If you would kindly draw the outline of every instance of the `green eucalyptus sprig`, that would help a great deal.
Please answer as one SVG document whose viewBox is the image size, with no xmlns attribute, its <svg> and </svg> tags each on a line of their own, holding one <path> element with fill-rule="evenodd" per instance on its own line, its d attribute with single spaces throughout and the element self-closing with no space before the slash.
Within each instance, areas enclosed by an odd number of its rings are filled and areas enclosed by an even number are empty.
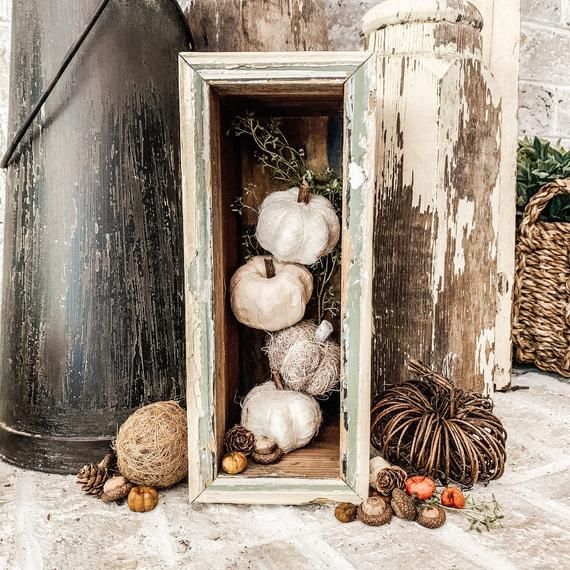
<svg viewBox="0 0 570 570">
<path fill-rule="evenodd" d="M 248 136 L 257 147 L 254 155 L 259 164 L 270 172 L 274 179 L 283 181 L 295 186 L 305 183 L 309 184 L 312 193 L 326 197 L 331 202 L 340 218 L 342 214 L 342 178 L 330 169 L 317 173 L 306 167 L 305 149 L 293 147 L 283 132 L 279 120 L 272 118 L 264 120 L 257 118 L 252 112 L 236 116 L 230 130 L 236 136 Z M 341 261 L 340 242 L 330 254 L 321 258 L 310 267 L 315 283 L 315 295 L 318 323 L 326 318 L 331 319 L 339 315 L 340 305 L 334 283 Z M 255 238 L 255 227 L 245 226 L 242 235 L 242 244 L 246 258 L 266 254 Z M 252 207 L 248 198 L 253 193 L 253 188 L 244 188 L 242 196 L 233 203 L 233 210 L 242 216 L 248 208 L 257 213 L 256 208 Z"/>
<path fill-rule="evenodd" d="M 465 506 L 461 509 L 446 506 L 441 503 L 441 492 L 437 491 L 433 497 L 423 502 L 426 505 L 433 505 L 438 506 L 449 512 L 453 512 L 466 518 L 469 524 L 469 530 L 481 533 L 485 531 L 490 531 L 495 528 L 503 526 L 502 522 L 504 518 L 501 505 L 492 493 L 491 499 L 483 500 L 474 499 L 473 495 L 466 495 Z"/>
</svg>

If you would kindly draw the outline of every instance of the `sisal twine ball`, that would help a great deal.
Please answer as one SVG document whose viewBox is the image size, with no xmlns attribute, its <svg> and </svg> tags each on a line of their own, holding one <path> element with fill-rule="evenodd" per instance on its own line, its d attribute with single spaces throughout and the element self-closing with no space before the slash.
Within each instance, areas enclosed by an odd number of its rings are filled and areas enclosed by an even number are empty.
<svg viewBox="0 0 570 570">
<path fill-rule="evenodd" d="M 182 480 L 188 472 L 187 435 L 187 420 L 186 413 L 174 400 L 148 405 L 134 412 L 120 428 L 115 445 L 118 469 L 123 476 L 137 485 L 161 488 L 172 486 Z"/>
<path fill-rule="evenodd" d="M 318 328 L 314 322 L 304 321 L 270 336 L 266 349 L 271 369 L 279 372 L 284 383 L 289 389 L 304 392 L 312 396 L 324 396 L 333 390 L 338 386 L 340 374 L 340 348 L 337 343 L 327 339 L 332 331 L 332 325 L 325 320 Z"/>
</svg>

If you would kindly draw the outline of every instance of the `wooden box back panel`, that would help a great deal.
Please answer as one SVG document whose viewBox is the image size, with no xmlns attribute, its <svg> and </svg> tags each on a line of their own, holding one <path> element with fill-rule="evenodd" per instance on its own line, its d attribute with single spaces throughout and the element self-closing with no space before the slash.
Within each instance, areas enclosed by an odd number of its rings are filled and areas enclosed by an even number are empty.
<svg viewBox="0 0 570 570">
<path fill-rule="evenodd" d="M 257 220 L 256 212 L 266 196 L 273 192 L 285 190 L 292 184 L 273 178 L 255 157 L 258 148 L 246 137 L 236 137 L 232 132 L 232 123 L 237 116 L 252 112 L 261 119 L 268 117 L 279 120 L 285 137 L 296 148 L 304 148 L 307 156 L 307 166 L 317 172 L 330 167 L 342 172 L 342 114 L 343 92 L 296 95 L 289 90 L 281 96 L 277 93 L 246 96 L 227 94 L 215 89 L 211 93 L 211 108 L 218 117 L 217 132 L 212 140 L 213 203 L 214 303 L 216 335 L 216 400 L 218 457 L 223 455 L 223 436 L 227 429 L 240 422 L 240 402 L 253 387 L 271 378 L 267 356 L 263 350 L 267 340 L 267 333 L 239 324 L 234 317 L 229 304 L 228 283 L 235 270 L 246 261 L 247 253 L 242 237 L 245 225 L 253 233 Z M 338 392 L 321 403 L 324 421 L 316 440 L 308 446 L 289 454 L 275 466 L 262 466 L 251 463 L 243 477 L 269 476 L 340 477 L 339 427 L 340 405 Z M 239 197 L 247 206 L 240 215 L 234 208 Z M 313 302 L 306 311 L 305 318 L 315 318 L 316 312 Z M 337 316 L 332 324 L 339 331 L 340 320 Z"/>
<path fill-rule="evenodd" d="M 188 336 L 189 480 L 191 501 L 213 502 L 297 504 L 316 501 L 359 500 L 368 490 L 368 439 L 370 396 L 371 340 L 371 314 L 373 187 L 369 138 L 373 138 L 375 121 L 371 120 L 375 101 L 369 89 L 374 75 L 369 53 L 336 53 L 333 63 L 329 53 L 276 54 L 182 54 L 181 59 L 181 99 L 186 281 L 186 328 Z M 233 273 L 244 261 L 242 233 L 244 225 L 255 226 L 255 208 L 269 192 L 286 189 L 258 165 L 249 142 L 228 132 L 235 115 L 248 111 L 280 119 L 284 133 L 293 145 L 305 148 L 310 167 L 318 171 L 328 166 L 344 174 L 342 229 L 342 262 L 338 277 L 341 312 L 335 325 L 343 350 L 340 392 L 322 404 L 325 420 L 317 438 L 307 447 L 291 453 L 275 466 L 251 466 L 239 476 L 226 476 L 219 473 L 225 431 L 240 420 L 240 400 L 254 386 L 270 378 L 265 354 L 260 351 L 266 340 L 265 333 L 239 325 L 231 312 L 227 289 Z M 240 197 L 251 206 L 241 218 L 235 211 L 235 200 Z M 305 317 L 315 317 L 311 305 Z"/>
</svg>

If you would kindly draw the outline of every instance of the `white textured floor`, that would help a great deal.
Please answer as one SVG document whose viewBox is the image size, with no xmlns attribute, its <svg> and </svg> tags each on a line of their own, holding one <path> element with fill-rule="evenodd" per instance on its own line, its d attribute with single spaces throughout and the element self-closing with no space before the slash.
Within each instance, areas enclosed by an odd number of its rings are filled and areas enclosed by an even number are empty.
<svg viewBox="0 0 570 570">
<path fill-rule="evenodd" d="M 343 525 L 334 520 L 331 507 L 277 507 L 189 506 L 184 486 L 162 493 L 159 507 L 147 514 L 132 514 L 126 506 L 107 505 L 79 494 L 73 478 L 23 471 L 0 462 L 0 568 L 39 570 L 43 569 L 76 570 L 128 568 L 149 569 L 193 568 L 264 569 L 378 569 L 463 569 L 486 568 L 496 570 L 533 568 L 556 569 L 570 568 L 570 385 L 548 376 L 530 372 L 514 378 L 514 384 L 529 386 L 528 390 L 495 395 L 497 409 L 509 432 L 507 473 L 500 481 L 474 491 L 481 497 L 493 492 L 503 505 L 506 517 L 504 527 L 483 535 L 466 531 L 466 523 L 455 514 L 442 529 L 432 531 L 395 519 L 386 527 L 374 528 L 355 523 Z"/>
</svg>

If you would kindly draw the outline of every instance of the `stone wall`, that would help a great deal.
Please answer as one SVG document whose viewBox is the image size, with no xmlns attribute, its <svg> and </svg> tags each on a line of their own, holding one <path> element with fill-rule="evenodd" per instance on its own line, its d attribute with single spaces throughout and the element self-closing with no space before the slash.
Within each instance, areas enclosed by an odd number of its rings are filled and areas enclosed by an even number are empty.
<svg viewBox="0 0 570 570">
<path fill-rule="evenodd" d="M 561 139 L 565 145 L 570 146 L 570 47 L 570 0 L 522 0 L 521 61 L 520 90 L 520 132 L 524 135 L 538 135 L 554 140 Z M 324 8 L 326 17 L 330 23 L 330 37 L 333 49 L 359 49 L 363 43 L 360 34 L 360 20 L 366 10 L 376 4 L 379 0 L 316 0 Z M 11 0 L 0 0 L 0 150 L 5 148 L 8 92 L 10 29 L 10 14 Z M 2 255 L 4 200 L 4 178 L 0 173 L 0 276 L 2 265 Z M 179 0 L 183 9 L 188 9 L 193 0 Z"/>
</svg>

